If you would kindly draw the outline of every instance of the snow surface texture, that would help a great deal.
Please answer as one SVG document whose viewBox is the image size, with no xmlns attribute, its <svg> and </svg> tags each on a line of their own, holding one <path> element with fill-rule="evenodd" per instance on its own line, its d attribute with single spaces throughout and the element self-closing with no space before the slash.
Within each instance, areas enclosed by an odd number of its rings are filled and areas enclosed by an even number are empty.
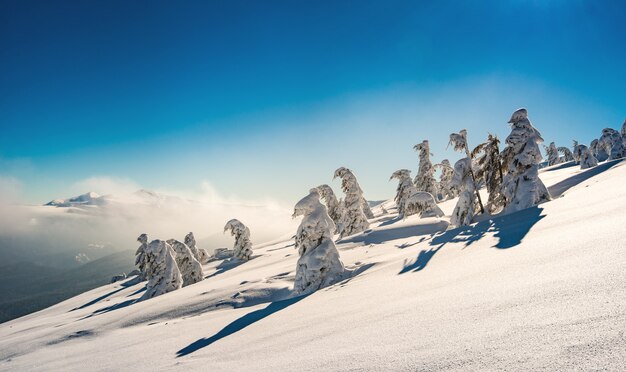
<svg viewBox="0 0 626 372">
<path fill-rule="evenodd" d="M 617 160 L 585 170 L 562 164 L 542 170 L 539 175 L 555 199 L 539 206 L 505 216 L 486 218 L 472 226 L 449 230 L 446 220 L 414 216 L 393 222 L 395 210 L 393 200 L 381 204 L 390 214 L 372 221 L 372 230 L 337 242 L 337 248 L 346 267 L 356 274 L 307 296 L 294 297 L 292 290 L 298 258 L 290 233 L 282 240 L 254 247 L 257 258 L 232 267 L 216 260 L 203 266 L 207 280 L 146 301 L 137 302 L 145 283 L 131 284 L 132 278 L 89 291 L 52 307 L 0 325 L 0 370 L 30 371 L 141 370 L 279 371 L 486 370 L 622 370 L 626 362 L 626 307 L 626 260 L 623 229 L 626 224 L 626 162 Z M 449 216 L 457 201 L 453 199 L 438 205 Z"/>
<path fill-rule="evenodd" d="M 249 260 L 252 254 L 252 244 L 250 240 L 250 230 L 243 223 L 236 219 L 232 219 L 226 223 L 224 228 L 224 232 L 230 231 L 232 236 L 235 236 L 235 241 L 233 249 L 233 253 L 236 258 L 243 260 Z"/>
<path fill-rule="evenodd" d="M 509 213 L 529 208 L 550 199 L 550 194 L 538 176 L 538 164 L 542 159 L 538 144 L 544 142 L 538 130 L 534 128 L 528 118 L 526 109 L 522 108 L 514 112 L 509 122 L 512 128 L 512 132 L 506 139 L 507 147 L 503 150 L 504 158 L 509 160 L 507 164 L 508 171 L 503 180 L 502 193 L 505 199 L 504 213 Z"/>
<path fill-rule="evenodd" d="M 140 300 L 145 300 L 162 295 L 169 292 L 174 291 L 182 287 L 183 281 L 177 264 L 175 258 L 175 253 L 167 242 L 160 240 L 154 240 L 147 245 L 143 252 L 147 256 L 150 268 L 147 274 L 148 281 L 145 293 L 141 296 Z"/>
<path fill-rule="evenodd" d="M 343 201 L 344 211 L 341 223 L 341 236 L 349 236 L 363 231 L 369 228 L 369 223 L 366 215 L 363 209 L 367 202 L 364 202 L 363 192 L 355 176 L 351 170 L 344 167 L 339 167 L 334 174 L 334 178 L 340 177 L 342 181 L 341 187 L 345 195 Z"/>
<path fill-rule="evenodd" d="M 294 208 L 294 217 L 304 216 L 295 237 L 295 246 L 300 256 L 297 265 L 294 287 L 295 293 L 299 294 L 310 293 L 332 283 L 342 276 L 344 268 L 339 258 L 338 252 L 333 241 L 333 235 L 335 228 L 333 221 L 328 214 L 325 206 L 319 202 L 320 195 L 317 189 L 312 189 L 309 194 L 298 202 Z"/>
<path fill-rule="evenodd" d="M 200 262 L 194 257 L 192 252 L 187 245 L 175 239 L 169 239 L 167 242 L 172 248 L 175 254 L 175 259 L 183 280 L 182 286 L 184 287 L 191 284 L 194 284 L 203 280 L 204 274 Z"/>
</svg>

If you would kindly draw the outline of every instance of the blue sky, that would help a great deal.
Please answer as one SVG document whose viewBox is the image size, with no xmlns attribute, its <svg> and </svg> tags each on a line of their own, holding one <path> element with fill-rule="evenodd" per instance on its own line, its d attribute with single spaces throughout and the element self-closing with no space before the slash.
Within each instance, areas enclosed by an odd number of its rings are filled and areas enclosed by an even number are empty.
<svg viewBox="0 0 626 372">
<path fill-rule="evenodd" d="M 93 189 L 103 193 L 139 187 L 190 194 L 203 193 L 207 185 L 218 194 L 253 201 L 270 199 L 291 205 L 315 185 L 332 182 L 333 170 L 342 165 L 354 169 L 369 199 L 392 198 L 396 186 L 386 180 L 398 168 L 417 169 L 417 157 L 411 146 L 428 138 L 436 160 L 459 157 L 446 147 L 448 133 L 467 127 L 473 145 L 491 132 L 504 137 L 508 134 L 507 119 L 517 107 L 527 106 L 530 118 L 548 142 L 569 146 L 574 138 L 588 144 L 605 127 L 619 128 L 626 117 L 626 47 L 626 3 L 619 1 L 355 1 L 101 1 L 0 1 L 0 185 L 14 185 L 23 202 L 36 203 Z"/>
</svg>

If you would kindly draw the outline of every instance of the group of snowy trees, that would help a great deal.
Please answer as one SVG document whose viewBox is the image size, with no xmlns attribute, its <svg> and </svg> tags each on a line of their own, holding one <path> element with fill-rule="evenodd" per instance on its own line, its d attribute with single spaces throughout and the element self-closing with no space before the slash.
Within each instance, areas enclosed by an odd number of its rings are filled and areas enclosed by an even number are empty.
<svg viewBox="0 0 626 372">
<path fill-rule="evenodd" d="M 540 134 L 532 125 L 528 117 L 526 109 L 522 108 L 514 112 L 509 121 L 512 129 L 511 133 L 505 140 L 506 146 L 501 153 L 499 149 L 500 141 L 496 136 L 489 134 L 486 140 L 471 150 L 466 129 L 451 134 L 449 140 L 454 150 L 466 154 L 452 166 L 447 159 L 433 166 L 430 160 L 430 148 L 427 140 L 415 145 L 414 149 L 419 153 L 418 175 L 411 181 L 409 169 L 402 169 L 394 172 L 391 177 L 399 182 L 395 199 L 400 217 L 407 217 L 426 208 L 434 212 L 430 215 L 442 215 L 439 208 L 432 208 L 435 203 L 458 197 L 450 222 L 453 227 L 471 224 L 477 213 L 486 213 L 479 190 L 484 185 L 489 195 L 485 209 L 492 214 L 520 210 L 537 204 L 550 198 L 547 190 L 538 177 L 538 165 L 542 159 L 538 144 L 543 141 Z M 551 163 L 557 163 L 559 149 L 552 143 L 548 152 Z M 436 181 L 434 175 L 436 169 L 441 169 L 440 180 Z M 410 200 L 420 200 L 424 203 L 419 208 L 419 203 L 411 204 Z M 409 205 L 418 205 L 418 209 L 410 210 Z"/>
<path fill-rule="evenodd" d="M 550 146 L 545 148 L 548 158 L 548 166 L 550 166 L 566 162 L 573 161 L 580 165 L 581 169 L 585 169 L 597 166 L 599 162 L 618 159 L 626 157 L 626 120 L 621 128 L 621 132 L 611 128 L 603 128 L 600 138 L 592 140 L 589 146 L 579 143 L 575 139 L 573 142 L 573 149 L 571 150 L 566 147 L 556 147 L 553 141 Z"/>
<path fill-rule="evenodd" d="M 413 180 L 409 169 L 396 170 L 389 178 L 398 180 L 395 199 L 399 218 L 405 218 L 419 213 L 420 217 L 442 217 L 444 213 L 436 203 L 459 197 L 450 218 L 450 226 L 455 227 L 471 224 L 478 213 L 510 213 L 531 207 L 550 199 L 550 194 L 538 175 L 539 166 L 543 159 L 538 145 L 543 142 L 542 136 L 532 124 L 524 107 L 513 112 L 509 122 L 512 131 L 505 140 L 505 148 L 500 152 L 500 140 L 490 133 L 485 141 L 471 150 L 466 130 L 450 134 L 449 141 L 454 150 L 465 154 L 453 167 L 447 159 L 438 164 L 432 165 L 429 141 L 425 140 L 414 146 L 419 156 L 418 172 Z M 334 241 L 335 233 L 341 238 L 367 230 L 374 216 L 354 173 L 349 168 L 341 167 L 334 172 L 334 178 L 340 178 L 344 198 L 338 199 L 330 185 L 323 184 L 313 189 L 294 206 L 293 218 L 303 216 L 295 237 L 295 246 L 299 254 L 293 291 L 298 294 L 306 294 L 339 280 L 345 271 Z M 202 264 L 211 260 L 207 252 L 197 248 L 193 234 L 189 232 L 183 243 L 174 239 L 148 241 L 146 234 L 139 235 L 138 240 L 141 244 L 136 255 L 136 264 L 143 278 L 148 280 L 147 289 L 141 299 L 150 298 L 203 280 Z M 565 147 L 557 147 L 553 141 L 546 148 L 548 167 L 567 161 L 579 161 L 582 169 L 592 167 L 601 161 L 626 157 L 626 120 L 620 131 L 605 127 L 600 138 L 593 141 L 588 147 L 575 141 L 572 151 Z M 235 240 L 231 256 L 240 260 L 249 260 L 253 254 L 249 228 L 235 218 L 226 222 L 223 232 L 230 231 Z M 484 186 L 488 195 L 485 209 L 479 190 Z M 440 172 L 439 182 L 434 178 L 437 168 Z"/>
<path fill-rule="evenodd" d="M 146 291 L 140 300 L 151 298 L 203 280 L 204 276 L 201 264 L 207 262 L 209 256 L 205 249 L 197 249 L 193 232 L 185 236 L 185 244 L 173 238 L 166 241 L 156 239 L 149 243 L 147 234 L 141 234 L 137 239 L 141 244 L 136 253 L 135 264 L 140 272 L 139 276 L 141 280 L 148 280 Z"/>
<path fill-rule="evenodd" d="M 176 239 L 162 240 L 153 240 L 149 244 L 147 234 L 141 234 L 137 239 L 141 244 L 136 253 L 135 263 L 139 272 L 139 280 L 147 280 L 146 291 L 139 300 L 143 300 L 155 297 L 204 280 L 202 264 L 210 262 L 211 257 L 206 250 L 197 247 L 194 235 L 191 231 L 184 237 L 184 243 Z M 235 259 L 248 261 L 252 254 L 252 244 L 250 240 L 250 230 L 238 220 L 234 219 L 227 222 L 224 231 L 230 230 L 235 239 L 232 255 Z"/>
</svg>

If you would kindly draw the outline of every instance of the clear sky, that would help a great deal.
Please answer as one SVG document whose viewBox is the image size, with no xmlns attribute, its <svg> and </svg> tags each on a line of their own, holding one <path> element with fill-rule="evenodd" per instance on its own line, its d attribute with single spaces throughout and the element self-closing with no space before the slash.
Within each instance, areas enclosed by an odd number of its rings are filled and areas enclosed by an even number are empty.
<svg viewBox="0 0 626 372">
<path fill-rule="evenodd" d="M 341 165 L 354 169 L 368 199 L 392 198 L 396 186 L 387 179 L 398 168 L 418 169 L 412 145 L 429 138 L 435 161 L 459 157 L 446 147 L 448 133 L 467 127 L 473 145 L 491 132 L 504 137 L 508 134 L 507 119 L 516 108 L 524 106 L 547 142 L 570 146 L 573 138 L 588 144 L 605 127 L 620 128 L 626 115 L 626 2 L 620 0 L 400 1 L 4 1 L 0 1 L 0 193 L 15 192 L 23 202 L 38 203 L 91 190 L 104 193 L 140 187 L 196 195 L 208 192 L 253 201 L 272 199 L 291 206 L 313 186 L 327 182 L 339 190 L 332 171 Z"/>
</svg>

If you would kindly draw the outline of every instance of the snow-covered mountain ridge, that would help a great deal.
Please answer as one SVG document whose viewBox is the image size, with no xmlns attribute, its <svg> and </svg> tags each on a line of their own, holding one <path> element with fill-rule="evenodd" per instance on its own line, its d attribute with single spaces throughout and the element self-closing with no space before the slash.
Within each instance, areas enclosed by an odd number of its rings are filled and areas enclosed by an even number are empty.
<svg viewBox="0 0 626 372">
<path fill-rule="evenodd" d="M 196 369 L 201 370 L 402 370 L 591 369 L 620 370 L 626 363 L 626 301 L 626 280 L 623 229 L 626 224 L 626 166 L 619 159 L 585 170 L 563 164 L 543 169 L 540 175 L 554 200 L 510 215 L 484 218 L 473 225 L 449 230 L 447 218 L 419 218 L 416 214 L 402 221 L 394 217 L 392 201 L 376 207 L 370 230 L 337 241 L 340 258 L 352 274 L 338 283 L 303 297 L 294 297 L 292 292 L 297 256 L 291 239 L 253 247 L 253 259 L 237 266 L 220 260 L 204 265 L 206 280 L 143 302 L 135 302 L 142 294 L 143 284 L 132 284 L 132 280 L 100 287 L 39 312 L 0 325 L 0 369 L 31 370 L 156 370 Z M 439 204 L 446 215 L 450 215 L 456 200 Z M 381 206 L 393 213 L 380 216 Z"/>
</svg>

